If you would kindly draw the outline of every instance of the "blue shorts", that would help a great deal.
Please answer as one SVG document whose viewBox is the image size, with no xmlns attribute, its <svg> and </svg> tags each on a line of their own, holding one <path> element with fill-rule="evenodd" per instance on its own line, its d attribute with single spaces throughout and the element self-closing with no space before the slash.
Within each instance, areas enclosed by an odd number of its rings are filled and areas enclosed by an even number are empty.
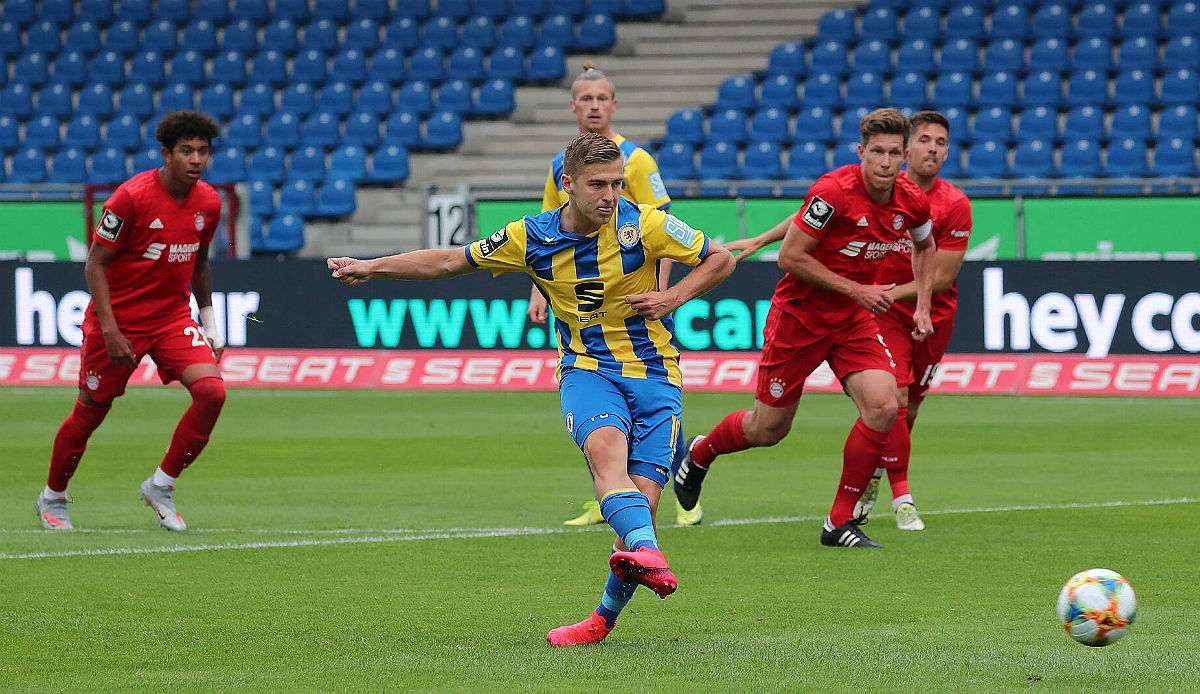
<svg viewBox="0 0 1200 694">
<path fill-rule="evenodd" d="M 563 374 L 560 384 L 560 405 L 568 431 L 582 450 L 587 437 L 598 428 L 612 426 L 624 432 L 629 442 L 628 472 L 655 481 L 660 487 L 665 486 L 678 458 L 681 437 L 682 392 L 680 388 L 665 381 L 628 378 L 603 372 L 572 369 Z"/>
</svg>

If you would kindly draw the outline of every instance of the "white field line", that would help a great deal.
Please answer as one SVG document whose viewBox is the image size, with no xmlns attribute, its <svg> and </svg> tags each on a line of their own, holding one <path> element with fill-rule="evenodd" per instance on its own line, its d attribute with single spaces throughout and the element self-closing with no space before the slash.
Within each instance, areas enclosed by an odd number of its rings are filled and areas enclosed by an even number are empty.
<svg viewBox="0 0 1200 694">
<path fill-rule="evenodd" d="M 607 526 L 600 525 L 584 529 L 521 527 L 515 528 L 454 528 L 438 530 L 398 529 L 387 530 L 345 529 L 324 530 L 258 529 L 208 529 L 209 532 L 312 535 L 344 534 L 344 537 L 320 537 L 309 539 L 194 544 L 190 545 L 179 544 L 151 547 L 127 547 L 35 552 L 0 553 L 0 560 L 24 560 L 80 557 L 137 555 L 328 546 L 351 544 L 371 544 L 437 540 L 556 535 L 593 531 L 608 531 Z M 968 514 L 1158 506 L 1200 503 L 1198 498 L 1183 497 L 1170 499 L 1128 500 L 1055 504 L 1012 505 L 923 511 L 925 516 Z M 824 519 L 823 515 L 792 516 L 718 520 L 706 525 L 713 527 L 758 525 L 818 521 Z M 132 530 L 94 531 L 98 533 L 133 533 L 142 531 Z"/>
</svg>

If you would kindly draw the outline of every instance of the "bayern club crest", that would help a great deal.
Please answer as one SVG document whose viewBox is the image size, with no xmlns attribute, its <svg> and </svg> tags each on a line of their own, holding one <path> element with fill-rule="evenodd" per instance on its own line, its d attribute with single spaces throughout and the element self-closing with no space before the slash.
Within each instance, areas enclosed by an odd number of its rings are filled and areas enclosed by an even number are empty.
<svg viewBox="0 0 1200 694">
<path fill-rule="evenodd" d="M 638 226 L 631 223 L 627 223 L 619 228 L 617 235 L 618 241 L 621 247 L 625 249 L 629 249 L 635 246 L 640 239 L 640 232 Z"/>
<path fill-rule="evenodd" d="M 205 218 L 202 212 L 196 212 L 194 219 L 195 228 L 198 232 L 203 230 L 205 226 Z"/>
<path fill-rule="evenodd" d="M 899 231 L 903 225 L 903 218 L 901 214 L 896 214 L 893 218 L 892 225 L 894 230 Z"/>
<path fill-rule="evenodd" d="M 772 397 L 777 399 L 783 396 L 785 388 L 785 383 L 782 379 L 776 378 L 772 378 L 769 382 L 768 390 L 771 396 Z"/>
<path fill-rule="evenodd" d="M 85 379 L 85 383 L 88 389 L 94 391 L 98 389 L 100 384 L 100 378 L 98 374 L 94 372 L 87 372 Z"/>
</svg>

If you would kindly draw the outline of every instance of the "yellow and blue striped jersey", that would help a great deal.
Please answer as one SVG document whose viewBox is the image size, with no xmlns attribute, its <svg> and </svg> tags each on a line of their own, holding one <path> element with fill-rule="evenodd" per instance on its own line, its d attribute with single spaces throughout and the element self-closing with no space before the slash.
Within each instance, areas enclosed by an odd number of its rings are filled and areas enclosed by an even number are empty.
<svg viewBox="0 0 1200 694">
<path fill-rule="evenodd" d="M 620 135 L 614 135 L 613 140 L 621 149 L 625 157 L 623 196 L 635 204 L 645 204 L 664 210 L 669 209 L 671 201 L 664 185 L 656 163 L 652 156 L 644 149 Z M 544 191 L 542 210 L 546 211 L 560 207 L 568 202 L 567 193 L 561 189 L 565 149 L 557 154 L 551 165 Z"/>
<path fill-rule="evenodd" d="M 494 276 L 506 272 L 526 272 L 547 298 L 554 315 L 560 357 L 559 376 L 566 369 L 604 370 L 630 378 L 655 378 L 682 386 L 677 347 L 673 344 L 672 319 L 653 320 L 640 317 L 625 301 L 625 296 L 657 291 L 657 260 L 668 259 L 695 266 L 709 253 L 710 241 L 705 235 L 680 220 L 649 205 L 637 205 L 621 198 L 612 219 L 594 233 L 582 237 L 561 228 L 561 207 L 511 222 L 500 230 L 465 247 L 466 259 L 473 267 L 489 269 Z"/>
</svg>

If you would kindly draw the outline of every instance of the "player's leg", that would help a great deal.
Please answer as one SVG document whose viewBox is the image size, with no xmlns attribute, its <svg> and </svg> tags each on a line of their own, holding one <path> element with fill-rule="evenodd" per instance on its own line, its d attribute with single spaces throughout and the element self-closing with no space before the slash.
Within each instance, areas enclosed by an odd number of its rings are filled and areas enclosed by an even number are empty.
<svg viewBox="0 0 1200 694">
<path fill-rule="evenodd" d="M 692 526 L 701 524 L 703 520 L 703 509 L 697 500 L 694 506 L 690 509 L 685 509 L 677 496 L 673 499 L 676 512 L 676 524 L 682 526 Z M 684 429 L 681 422 L 680 431 L 676 444 L 675 454 L 670 473 L 672 479 L 678 474 L 686 459 L 688 451 L 687 440 L 682 433 Z"/>
<path fill-rule="evenodd" d="M 880 463 L 856 509 L 856 518 L 863 522 L 878 495 L 878 489 L 883 469 L 886 469 L 893 500 L 892 507 L 894 512 L 903 506 L 905 510 L 903 517 L 911 519 L 906 524 L 913 527 L 920 521 L 912 522 L 915 512 L 908 486 L 908 471 L 911 447 L 907 415 L 908 387 L 914 382 L 916 355 L 922 346 L 911 337 L 911 327 L 901 315 L 890 312 L 876 318 L 881 334 L 895 365 L 894 369 L 899 406 Z"/>
</svg>

